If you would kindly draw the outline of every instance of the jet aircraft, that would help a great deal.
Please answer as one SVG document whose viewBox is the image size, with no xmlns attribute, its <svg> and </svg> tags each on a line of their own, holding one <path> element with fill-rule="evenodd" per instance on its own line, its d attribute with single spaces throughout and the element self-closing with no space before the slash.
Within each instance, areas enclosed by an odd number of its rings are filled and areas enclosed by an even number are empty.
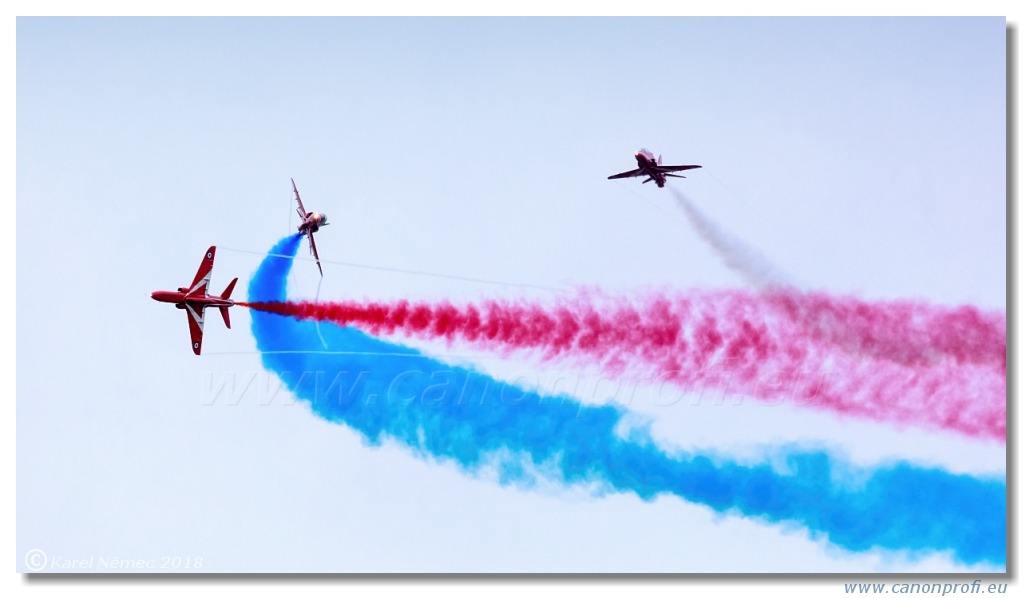
<svg viewBox="0 0 1024 598">
<path fill-rule="evenodd" d="M 637 169 L 609 176 L 608 179 L 615 179 L 644 176 L 648 177 L 643 183 L 655 181 L 659 188 L 664 188 L 666 181 L 666 177 L 687 178 L 683 176 L 669 173 L 698 168 L 702 167 L 698 165 L 663 166 L 661 155 L 655 160 L 653 154 L 649 150 L 642 148 L 634 154 L 638 164 Z"/>
<path fill-rule="evenodd" d="M 211 277 L 216 248 L 212 245 L 206 253 L 193 281 L 189 287 L 180 287 L 175 291 L 154 291 L 151 298 L 161 302 L 174 303 L 176 308 L 185 310 L 187 314 L 193 353 L 200 355 L 202 343 L 205 313 L 205 309 L 209 307 L 219 308 L 226 326 L 230 328 L 228 308 L 236 303 L 229 298 L 238 279 L 234 278 L 226 288 L 221 297 L 208 295 L 208 288 Z"/>
<path fill-rule="evenodd" d="M 301 220 L 298 231 L 308 237 L 309 241 L 310 250 L 316 261 L 321 276 L 323 276 L 322 268 L 315 243 L 313 233 L 317 232 L 320 228 L 328 224 L 326 214 L 314 212 L 307 212 L 302 203 L 300 196 L 293 179 L 291 179 L 296 199 L 298 203 L 297 211 Z"/>
</svg>

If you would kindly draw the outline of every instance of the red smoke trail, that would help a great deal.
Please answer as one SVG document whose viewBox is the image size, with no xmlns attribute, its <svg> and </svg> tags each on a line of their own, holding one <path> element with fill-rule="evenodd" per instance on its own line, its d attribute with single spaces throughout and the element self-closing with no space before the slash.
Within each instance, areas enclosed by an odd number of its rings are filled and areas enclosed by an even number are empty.
<svg viewBox="0 0 1024 598">
<path fill-rule="evenodd" d="M 393 334 L 463 343 L 504 354 L 527 353 L 544 359 L 596 364 L 612 374 L 637 373 L 690 390 L 714 388 L 769 401 L 789 400 L 839 413 L 889 422 L 941 428 L 979 437 L 1005 439 L 1005 315 L 981 312 L 973 307 L 943 308 L 916 302 L 870 303 L 854 299 L 780 291 L 756 295 L 736 290 L 651 296 L 632 301 L 587 295 L 549 305 L 508 301 L 490 301 L 462 306 L 408 302 L 256 303 L 242 305 L 273 313 L 355 326 L 375 335 Z"/>
</svg>

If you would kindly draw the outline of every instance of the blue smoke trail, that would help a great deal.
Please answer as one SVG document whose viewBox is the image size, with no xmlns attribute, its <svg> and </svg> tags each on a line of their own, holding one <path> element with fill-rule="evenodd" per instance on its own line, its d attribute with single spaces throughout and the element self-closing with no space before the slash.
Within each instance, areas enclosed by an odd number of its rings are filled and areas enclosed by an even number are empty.
<svg viewBox="0 0 1024 598">
<path fill-rule="evenodd" d="M 950 551 L 962 563 L 985 563 L 1006 566 L 1006 480 L 987 480 L 899 463 L 861 472 L 821 451 L 785 452 L 774 465 L 745 465 L 715 456 L 665 453 L 641 430 L 620 434 L 624 410 L 616 406 L 588 406 L 567 397 L 544 396 L 464 368 L 447 365 L 406 347 L 382 342 L 353 329 L 322 322 L 319 329 L 331 345 L 355 353 L 341 355 L 318 352 L 322 347 L 315 323 L 252 310 L 252 327 L 263 362 L 299 398 L 309 402 L 315 414 L 358 430 L 371 445 L 394 438 L 423 457 L 452 461 L 468 472 L 495 466 L 503 482 L 530 484 L 536 472 L 561 482 L 590 484 L 606 490 L 634 492 L 646 501 L 666 492 L 724 513 L 753 517 L 773 524 L 800 524 L 813 536 L 855 552 L 879 548 L 915 551 Z M 291 235 L 279 242 L 261 264 L 249 286 L 249 301 L 286 301 L 286 281 L 301 235 Z"/>
</svg>

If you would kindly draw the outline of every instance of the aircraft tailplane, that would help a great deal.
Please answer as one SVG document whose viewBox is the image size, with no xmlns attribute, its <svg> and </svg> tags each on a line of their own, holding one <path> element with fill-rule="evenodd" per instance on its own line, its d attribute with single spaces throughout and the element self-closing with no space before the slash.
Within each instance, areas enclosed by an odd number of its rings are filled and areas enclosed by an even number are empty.
<svg viewBox="0 0 1024 598">
<path fill-rule="evenodd" d="M 231 328 L 228 307 L 226 306 L 220 306 L 219 308 L 225 323 L 226 327 L 230 329 Z"/>
<path fill-rule="evenodd" d="M 227 299 L 229 298 L 238 279 L 236 276 L 229 284 L 225 289 L 221 296 L 222 298 Z"/>
</svg>

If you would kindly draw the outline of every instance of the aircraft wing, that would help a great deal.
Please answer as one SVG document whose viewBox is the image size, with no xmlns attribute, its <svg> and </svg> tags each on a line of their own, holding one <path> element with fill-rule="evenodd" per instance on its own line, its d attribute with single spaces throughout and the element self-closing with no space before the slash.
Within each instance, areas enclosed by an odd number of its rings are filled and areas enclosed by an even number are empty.
<svg viewBox="0 0 1024 598">
<path fill-rule="evenodd" d="M 640 176 L 644 172 L 640 169 L 636 169 L 630 171 L 624 172 L 609 176 L 608 179 L 616 179 L 633 177 Z"/>
<path fill-rule="evenodd" d="M 670 172 L 684 171 L 685 170 L 700 168 L 703 166 L 699 165 L 691 165 L 669 166 L 663 166 L 660 165 L 653 167 L 657 170 L 663 173 Z"/>
<path fill-rule="evenodd" d="M 193 281 L 185 296 L 196 294 L 206 295 L 212 272 L 214 262 L 216 247 L 212 245 L 207 251 Z"/>
<path fill-rule="evenodd" d="M 184 310 L 187 314 L 193 351 L 196 355 L 200 355 L 203 334 L 204 320 L 204 309 L 200 308 L 198 313 L 192 305 L 186 303 Z"/>
<path fill-rule="evenodd" d="M 305 219 L 306 215 L 306 211 L 305 210 L 293 179 L 291 179 L 293 186 L 293 190 L 295 194 L 296 199 L 298 203 L 298 207 L 297 209 L 300 218 Z"/>
<path fill-rule="evenodd" d="M 322 265 L 321 267 L 320 261 L 312 232 L 309 232 L 308 235 L 310 247 L 311 252 L 315 258 L 317 266 L 320 271 L 321 276 L 323 276 Z"/>
</svg>

